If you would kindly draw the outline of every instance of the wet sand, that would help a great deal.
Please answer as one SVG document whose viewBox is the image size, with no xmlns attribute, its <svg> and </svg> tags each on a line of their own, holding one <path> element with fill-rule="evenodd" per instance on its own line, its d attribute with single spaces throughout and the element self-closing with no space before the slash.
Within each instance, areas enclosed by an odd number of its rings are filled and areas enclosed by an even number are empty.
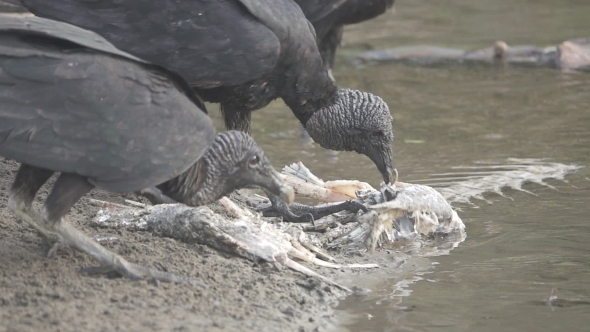
<svg viewBox="0 0 590 332">
<path fill-rule="evenodd" d="M 209 285 L 209 289 L 183 284 L 162 283 L 154 285 L 147 282 L 100 276 L 86 276 L 79 273 L 79 268 L 97 265 L 89 256 L 70 248 L 61 248 L 50 258 L 45 257 L 50 246 L 28 225 L 16 219 L 6 206 L 10 187 L 17 169 L 17 163 L 0 158 L 0 331 L 138 331 L 280 331 L 322 331 L 330 328 L 335 322 L 333 309 L 345 293 L 317 279 L 309 278 L 280 266 L 262 262 L 257 263 L 224 254 L 202 245 L 185 243 L 172 239 L 157 237 L 148 232 L 103 229 L 87 226 L 99 208 L 88 204 L 87 197 L 121 203 L 125 198 L 139 200 L 134 194 L 120 195 L 94 190 L 75 205 L 68 216 L 68 220 L 92 237 L 116 236 L 120 241 L 102 244 L 133 262 L 182 275 L 201 279 Z M 42 188 L 36 202 L 38 209 L 50 188 L 48 184 Z M 321 269 L 320 273 L 333 276 L 338 272 Z"/>
</svg>

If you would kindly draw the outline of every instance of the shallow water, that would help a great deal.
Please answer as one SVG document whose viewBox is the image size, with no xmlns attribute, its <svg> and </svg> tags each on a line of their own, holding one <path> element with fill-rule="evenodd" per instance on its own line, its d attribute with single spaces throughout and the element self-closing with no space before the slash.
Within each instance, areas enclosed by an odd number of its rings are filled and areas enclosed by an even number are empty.
<svg viewBox="0 0 590 332">
<path fill-rule="evenodd" d="M 489 47 L 497 38 L 511 44 L 551 45 L 570 38 L 590 37 L 590 2 L 583 0 L 563 2 L 549 1 L 502 0 L 493 2 L 468 0 L 398 2 L 396 12 L 347 30 L 345 47 L 338 58 L 335 76 L 339 85 L 362 89 L 380 95 L 387 101 L 394 116 L 396 166 L 403 181 L 427 179 L 430 174 L 451 172 L 453 166 L 474 164 L 479 161 L 503 162 L 507 157 L 530 158 L 547 158 L 557 162 L 587 166 L 566 179 L 570 182 L 549 181 L 558 191 L 531 183 L 523 187 L 538 196 L 510 190 L 504 192 L 514 200 L 491 194 L 487 196 L 494 204 L 476 201 L 478 208 L 463 206 L 460 214 L 467 226 L 467 239 L 448 255 L 412 258 L 410 270 L 389 268 L 364 273 L 358 279 L 373 292 L 364 297 L 351 296 L 339 306 L 343 324 L 337 329 L 392 331 L 514 331 L 587 330 L 590 322 L 590 121 L 590 74 L 565 74 L 550 68 L 532 68 L 479 66 L 415 67 L 393 64 L 385 64 L 358 69 L 348 63 L 345 56 L 356 50 L 423 44 L 465 48 Z M 358 179 L 379 185 L 379 174 L 367 158 L 351 153 L 330 153 L 320 148 L 302 145 L 296 120 L 281 102 L 277 102 L 255 114 L 253 135 L 264 146 L 276 167 L 301 160 L 322 179 Z M 555 287 L 558 299 L 550 306 L 543 302 Z"/>
</svg>

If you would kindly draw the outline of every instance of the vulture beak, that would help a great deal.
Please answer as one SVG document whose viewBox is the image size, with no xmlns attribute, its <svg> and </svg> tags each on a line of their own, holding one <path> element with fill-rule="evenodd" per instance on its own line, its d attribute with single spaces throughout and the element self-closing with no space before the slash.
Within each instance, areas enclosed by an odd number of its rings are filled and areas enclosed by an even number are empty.
<svg viewBox="0 0 590 332">
<path fill-rule="evenodd" d="M 283 177 L 271 167 L 270 167 L 266 173 L 262 176 L 258 178 L 257 184 L 261 187 L 266 189 L 273 194 L 280 197 L 288 206 L 294 201 L 295 194 L 294 190 L 291 186 L 284 182 Z"/>
<path fill-rule="evenodd" d="M 365 154 L 372 160 L 377 167 L 379 171 L 382 175 L 383 181 L 387 184 L 393 184 L 397 181 L 398 173 L 394 166 L 393 161 L 393 154 L 392 149 L 390 144 L 383 144 L 380 146 L 372 146 L 367 150 Z"/>
</svg>

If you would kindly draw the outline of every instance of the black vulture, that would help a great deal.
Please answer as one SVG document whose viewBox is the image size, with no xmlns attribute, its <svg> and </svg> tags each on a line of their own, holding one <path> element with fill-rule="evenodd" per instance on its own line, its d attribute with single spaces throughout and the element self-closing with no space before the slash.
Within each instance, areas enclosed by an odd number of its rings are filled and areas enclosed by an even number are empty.
<svg viewBox="0 0 590 332">
<path fill-rule="evenodd" d="M 293 189 L 284 183 L 262 151 L 250 136 L 240 131 L 230 131 L 215 135 L 215 129 L 202 103 L 181 76 L 159 66 L 148 63 L 120 51 L 96 34 L 65 23 L 34 17 L 25 18 L 0 15 L 0 155 L 21 163 L 9 196 L 9 206 L 17 216 L 49 238 L 74 247 L 90 255 L 110 270 L 131 278 L 154 278 L 167 281 L 178 281 L 184 278 L 130 263 L 96 243 L 63 220 L 73 204 L 95 187 L 114 192 L 129 192 L 156 185 L 166 195 L 178 201 L 193 206 L 211 203 L 237 188 L 253 185 L 262 187 L 290 203 L 293 199 Z M 32 203 L 38 190 L 56 172 L 60 172 L 40 214 L 33 209 Z"/>
<path fill-rule="evenodd" d="M 372 19 L 384 13 L 393 6 L 394 0 L 294 0 L 301 8 L 307 19 L 311 22 L 315 29 L 318 46 L 325 68 L 330 72 L 333 67 L 336 50 L 341 43 L 344 25 L 356 24 L 368 20 Z"/>
<path fill-rule="evenodd" d="M 378 96 L 355 90 L 337 88 L 323 65 L 316 42 L 314 30 L 299 6 L 291 0 L 233 0 L 219 1 L 197 0 L 160 1 L 146 0 L 21 0 L 25 7 L 35 15 L 69 23 L 98 33 L 118 48 L 152 63 L 169 68 L 182 74 L 206 101 L 220 103 L 226 127 L 250 132 L 251 112 L 264 107 L 275 98 L 282 98 L 313 139 L 324 148 L 342 151 L 354 151 L 366 155 L 375 163 L 385 182 L 395 182 L 397 175 L 393 165 L 392 143 L 393 139 L 392 118 L 386 103 Z"/>
</svg>

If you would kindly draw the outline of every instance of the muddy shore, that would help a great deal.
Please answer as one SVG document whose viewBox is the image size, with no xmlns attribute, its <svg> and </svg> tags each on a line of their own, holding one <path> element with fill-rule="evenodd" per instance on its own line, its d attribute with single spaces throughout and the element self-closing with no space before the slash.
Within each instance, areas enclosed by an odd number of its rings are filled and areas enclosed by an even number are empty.
<svg viewBox="0 0 590 332">
<path fill-rule="evenodd" d="M 154 285 L 144 281 L 133 281 L 117 278 L 83 276 L 79 272 L 79 268 L 96 265 L 88 256 L 69 248 L 60 249 L 52 258 L 44 257 L 50 246 L 29 226 L 15 218 L 6 206 L 8 195 L 18 164 L 0 158 L 0 332 L 37 330 L 52 331 L 135 331 L 217 331 L 318 331 L 327 330 L 335 324 L 334 308 L 346 293 L 315 278 L 309 278 L 280 266 L 263 262 L 255 263 L 242 258 L 227 255 L 202 245 L 185 243 L 172 239 L 158 237 L 146 232 L 96 228 L 87 225 L 98 209 L 87 202 L 87 197 L 121 203 L 126 199 L 139 200 L 134 194 L 118 195 L 95 190 L 77 203 L 67 219 L 92 237 L 115 237 L 119 240 L 103 244 L 131 261 L 178 274 L 202 279 L 209 285 L 209 289 L 183 284 L 162 283 Z M 351 273 L 318 268 L 317 271 L 333 278 Z M 47 192 L 48 184 L 41 191 L 36 203 L 38 209 Z"/>
</svg>

